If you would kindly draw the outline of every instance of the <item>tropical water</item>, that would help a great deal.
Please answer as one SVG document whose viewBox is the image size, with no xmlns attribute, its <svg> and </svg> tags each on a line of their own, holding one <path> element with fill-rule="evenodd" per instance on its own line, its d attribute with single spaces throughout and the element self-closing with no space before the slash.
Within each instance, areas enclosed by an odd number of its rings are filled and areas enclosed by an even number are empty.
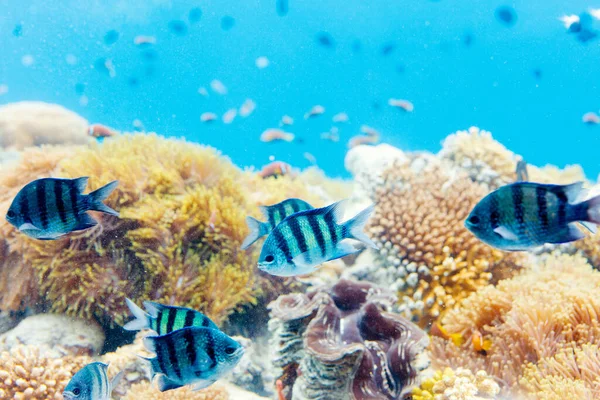
<svg viewBox="0 0 600 400">
<path fill-rule="evenodd" d="M 0 399 L 195 399 L 360 400 L 600 399 L 600 302 L 600 239 L 593 226 L 600 224 L 597 148 L 600 144 L 600 91 L 596 78 L 600 56 L 600 5 L 584 1 L 328 1 L 269 0 L 239 1 L 99 0 L 76 1 L 0 0 Z"/>
</svg>

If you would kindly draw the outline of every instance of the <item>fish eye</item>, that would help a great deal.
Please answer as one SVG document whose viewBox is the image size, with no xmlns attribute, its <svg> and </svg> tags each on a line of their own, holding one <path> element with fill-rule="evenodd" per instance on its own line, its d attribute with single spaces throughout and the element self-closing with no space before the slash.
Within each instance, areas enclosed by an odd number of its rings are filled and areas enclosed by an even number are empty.
<svg viewBox="0 0 600 400">
<path fill-rule="evenodd" d="M 266 255 L 265 261 L 270 263 L 271 262 L 275 261 L 274 260 L 274 256 L 272 255 L 268 255 L 267 257 Z"/>
<path fill-rule="evenodd" d="M 475 225 L 479 224 L 480 220 L 478 216 L 474 215 L 469 218 L 468 222 L 474 225 Z"/>
<path fill-rule="evenodd" d="M 236 349 L 233 347 L 228 347 L 225 349 L 225 353 L 228 355 L 232 355 L 235 351 Z"/>
<path fill-rule="evenodd" d="M 10 218 L 11 218 L 15 217 L 15 212 L 13 210 L 9 210 L 7 213 L 7 217 Z"/>
<path fill-rule="evenodd" d="M 73 388 L 73 393 L 75 396 L 79 396 L 81 391 L 80 390 L 79 388 L 75 388 L 74 390 Z"/>
</svg>

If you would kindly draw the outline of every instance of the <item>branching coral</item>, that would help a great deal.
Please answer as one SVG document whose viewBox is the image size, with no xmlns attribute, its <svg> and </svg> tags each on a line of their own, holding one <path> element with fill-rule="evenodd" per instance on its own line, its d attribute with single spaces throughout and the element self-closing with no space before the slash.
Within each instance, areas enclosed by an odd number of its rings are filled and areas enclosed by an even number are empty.
<svg viewBox="0 0 600 400">
<path fill-rule="evenodd" d="M 392 287 L 401 292 L 402 300 L 401 308 L 418 320 L 421 326 L 427 326 L 441 315 L 443 311 L 453 306 L 456 302 L 489 283 L 513 273 L 520 257 L 516 255 L 507 255 L 480 242 L 464 226 L 464 220 L 475 204 L 487 193 L 486 188 L 472 181 L 461 172 L 446 172 L 439 166 L 431 165 L 416 175 L 408 165 L 391 166 L 384 174 L 385 182 L 377 188 L 376 208 L 370 224 L 370 235 L 379 247 L 379 263 L 384 266 L 374 273 L 380 275 L 380 281 L 395 282 Z"/>
<path fill-rule="evenodd" d="M 433 337 L 432 356 L 436 367 L 467 368 L 473 371 L 484 370 L 501 381 L 504 390 L 519 390 L 518 382 L 527 383 L 521 379 L 525 369 L 534 370 L 539 367 L 542 372 L 551 370 L 548 365 L 559 365 L 563 353 L 585 351 L 583 346 L 588 343 L 596 343 L 600 335 L 600 300 L 597 293 L 600 288 L 600 272 L 593 270 L 583 257 L 552 253 L 545 256 L 539 264 L 535 264 L 519 276 L 499 282 L 497 286 L 488 286 L 471 295 L 443 317 L 441 321 L 443 331 L 450 335 L 460 335 L 464 340 L 459 347 L 446 338 Z M 585 379 L 579 375 L 570 375 L 565 368 L 555 368 L 559 379 Z M 542 381 L 545 375 L 553 375 L 552 371 L 543 373 L 538 380 Z M 563 362 L 571 368 L 579 369 L 570 362 Z M 582 365 L 580 369 L 592 371 L 591 367 Z M 551 362 L 547 360 L 557 356 L 559 361 Z M 530 382 L 535 374 L 528 372 Z M 487 349 L 482 348 L 484 342 L 488 343 Z"/>
<path fill-rule="evenodd" d="M 483 371 L 478 371 L 475 375 L 469 370 L 463 368 L 459 368 L 455 371 L 449 368 L 447 368 L 442 371 L 437 371 L 433 377 L 426 380 L 421 384 L 420 388 L 415 389 L 412 394 L 412 400 L 478 400 L 493 399 L 500 393 L 500 388 L 496 382 Z"/>
<path fill-rule="evenodd" d="M 0 399 L 14 399 L 61 400 L 64 388 L 75 373 L 92 360 L 87 357 L 64 357 L 60 359 L 47 358 L 40 355 L 40 350 L 32 346 L 17 346 L 0 354 Z"/>
<path fill-rule="evenodd" d="M 186 387 L 173 391 L 165 392 L 161 392 L 153 385 L 148 382 L 144 382 L 133 385 L 126 395 L 122 400 L 137 400 L 141 399 L 148 400 L 228 400 L 230 397 L 226 389 L 218 385 L 214 385 L 208 388 L 195 392 L 190 387 Z"/>
<path fill-rule="evenodd" d="M 269 306 L 272 311 L 270 329 L 274 331 L 273 342 L 275 350 L 274 364 L 282 369 L 280 381 L 283 385 L 281 392 L 287 399 L 311 399 L 316 398 L 339 399 L 402 399 L 417 381 L 418 373 L 428 366 L 428 361 L 422 357 L 429 338 L 417 326 L 397 315 L 385 311 L 394 300 L 390 293 L 371 284 L 342 280 L 328 290 L 322 289 L 306 294 L 293 294 L 281 296 Z"/>
</svg>

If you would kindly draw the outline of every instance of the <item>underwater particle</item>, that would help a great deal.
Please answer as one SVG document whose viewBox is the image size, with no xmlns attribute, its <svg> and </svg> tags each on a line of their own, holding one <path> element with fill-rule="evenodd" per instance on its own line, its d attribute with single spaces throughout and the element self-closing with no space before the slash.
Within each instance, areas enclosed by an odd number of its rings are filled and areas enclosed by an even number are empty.
<svg viewBox="0 0 600 400">
<path fill-rule="evenodd" d="M 221 81 L 217 79 L 214 79 L 210 82 L 210 86 L 212 90 L 216 93 L 220 95 L 224 95 L 228 93 L 228 91 L 226 87 Z"/>
<path fill-rule="evenodd" d="M 225 31 L 228 31 L 233 28 L 235 24 L 235 20 L 233 17 L 229 16 L 225 16 L 221 18 L 221 29 Z"/>
<path fill-rule="evenodd" d="M 263 69 L 269 66 L 269 62 L 270 63 L 268 58 L 264 56 L 259 56 L 255 61 L 256 68 Z"/>
<path fill-rule="evenodd" d="M 33 65 L 35 61 L 34 57 L 32 55 L 28 54 L 27 54 L 23 56 L 22 55 L 21 61 L 22 65 L 26 67 L 29 67 Z"/>
<path fill-rule="evenodd" d="M 286 132 L 280 129 L 276 128 L 271 128 L 264 130 L 260 137 L 260 141 L 267 143 L 277 141 L 293 142 L 295 135 L 292 133 Z"/>
<path fill-rule="evenodd" d="M 348 122 L 349 121 L 349 117 L 348 116 L 345 112 L 341 112 L 341 113 L 336 114 L 332 117 L 332 121 L 336 123 Z"/>
<path fill-rule="evenodd" d="M 103 40 L 105 44 L 105 45 L 110 46 L 114 44 L 118 41 L 120 37 L 120 33 L 116 30 L 110 30 L 104 35 Z"/>
<path fill-rule="evenodd" d="M 325 110 L 324 106 L 319 105 L 315 105 L 304 115 L 304 119 L 308 120 L 309 119 L 324 114 Z"/>
<path fill-rule="evenodd" d="M 20 24 L 16 24 L 12 32 L 13 36 L 17 37 L 21 37 L 23 34 L 23 28 L 22 24 L 18 23 Z"/>
<path fill-rule="evenodd" d="M 288 0 L 276 0 L 276 11 L 279 16 L 282 17 L 288 14 L 289 10 L 289 7 Z"/>
<path fill-rule="evenodd" d="M 332 48 L 335 46 L 335 42 L 333 38 L 329 33 L 325 32 L 319 32 L 316 36 L 317 43 L 322 46 L 328 48 Z"/>
<path fill-rule="evenodd" d="M 189 11 L 188 16 L 188 21 L 192 24 L 198 23 L 201 19 L 203 13 L 200 7 L 194 7 Z"/>
<path fill-rule="evenodd" d="M 134 131 L 138 132 L 142 132 L 146 130 L 142 121 L 138 119 L 134 119 L 132 123 L 132 125 L 134 129 Z"/>
<path fill-rule="evenodd" d="M 200 117 L 201 122 L 208 123 L 215 121 L 218 117 L 215 113 L 211 112 L 205 112 L 201 114 Z"/>
<path fill-rule="evenodd" d="M 356 53 L 360 52 L 362 49 L 362 44 L 359 39 L 355 39 L 352 43 L 351 47 L 353 52 Z"/>
<path fill-rule="evenodd" d="M 200 87 L 197 92 L 204 97 L 208 97 L 209 95 L 208 90 L 204 87 Z"/>
<path fill-rule="evenodd" d="M 258 174 L 261 178 L 266 179 L 272 177 L 278 177 L 290 174 L 292 171 L 291 165 L 281 161 L 272 161 L 272 162 L 262 167 Z"/>
<path fill-rule="evenodd" d="M 81 95 L 79 98 L 79 104 L 84 107 L 88 105 L 89 103 L 89 98 L 85 95 Z"/>
<path fill-rule="evenodd" d="M 0 96 L 8 93 L 9 89 L 8 85 L 4 84 L 0 84 Z"/>
<path fill-rule="evenodd" d="M 181 20 L 173 20 L 168 22 L 168 29 L 174 34 L 178 36 L 183 36 L 187 34 L 188 30 L 188 28 L 185 22 Z"/>
<path fill-rule="evenodd" d="M 308 152 L 304 152 L 303 155 L 304 158 L 312 164 L 315 165 L 317 164 L 317 161 L 314 155 Z"/>
<path fill-rule="evenodd" d="M 138 35 L 136 36 L 135 36 L 133 41 L 135 45 L 141 47 L 145 47 L 156 44 L 156 37 L 147 35 Z"/>
<path fill-rule="evenodd" d="M 596 125 L 600 123 L 600 117 L 597 113 L 593 112 L 588 112 L 584 114 L 581 121 L 589 125 Z"/>
<path fill-rule="evenodd" d="M 385 57 L 386 57 L 392 54 L 395 50 L 397 46 L 394 42 L 390 42 L 383 45 L 380 51 L 381 55 Z"/>
<path fill-rule="evenodd" d="M 242 105 L 241 106 L 239 112 L 240 117 L 244 117 L 243 118 L 247 117 L 252 114 L 252 113 L 256 108 L 256 103 L 251 99 L 246 99 Z"/>
<path fill-rule="evenodd" d="M 116 75 L 116 71 L 113 63 L 111 59 L 107 59 L 107 58 L 102 57 L 97 59 L 94 63 L 94 69 L 98 70 L 101 73 L 107 75 L 113 79 Z"/>
<path fill-rule="evenodd" d="M 281 126 L 289 126 L 293 125 L 294 121 L 294 120 L 291 116 L 287 115 L 285 115 L 281 118 L 280 125 Z"/>
<path fill-rule="evenodd" d="M 71 54 L 67 54 L 65 58 L 66 63 L 69 65 L 76 65 L 78 61 L 77 57 L 75 55 Z"/>
<path fill-rule="evenodd" d="M 118 136 L 117 135 L 117 131 L 105 125 L 101 124 L 93 124 L 89 126 L 88 131 L 88 135 L 92 137 L 97 138 L 104 137 L 102 138 Z"/>
<path fill-rule="evenodd" d="M 156 50 L 152 48 L 145 48 L 141 53 L 143 59 L 148 62 L 152 62 L 158 59 L 158 54 Z"/>
<path fill-rule="evenodd" d="M 227 124 L 231 124 L 237 115 L 237 109 L 235 108 L 233 108 L 228 110 L 223 114 L 222 119 L 223 123 Z"/>
<path fill-rule="evenodd" d="M 75 86 L 75 92 L 77 95 L 81 95 L 84 93 L 86 85 L 82 83 L 76 83 Z"/>
<path fill-rule="evenodd" d="M 512 7 L 504 5 L 506 6 L 499 6 L 495 11 L 494 15 L 497 20 L 504 25 L 508 27 L 512 27 L 516 23 L 517 19 L 517 15 L 515 11 Z"/>
<path fill-rule="evenodd" d="M 403 110 L 407 112 L 411 112 L 415 109 L 413 103 L 407 100 L 390 98 L 388 101 L 388 103 L 390 106 L 398 108 Z"/>
</svg>

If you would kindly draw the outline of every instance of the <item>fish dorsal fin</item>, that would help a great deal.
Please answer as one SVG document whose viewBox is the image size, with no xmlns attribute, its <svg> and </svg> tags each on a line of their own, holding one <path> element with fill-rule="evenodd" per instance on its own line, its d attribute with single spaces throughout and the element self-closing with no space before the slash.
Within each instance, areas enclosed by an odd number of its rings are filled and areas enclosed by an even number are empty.
<svg viewBox="0 0 600 400">
<path fill-rule="evenodd" d="M 518 241 L 518 238 L 516 234 L 515 234 L 505 226 L 501 225 L 497 227 L 493 230 L 493 231 L 499 235 L 504 239 L 510 241 Z"/>
<path fill-rule="evenodd" d="M 584 199 L 588 192 L 583 189 L 584 182 L 576 182 L 568 185 L 562 186 L 562 188 L 567 198 L 569 204 L 576 204 Z"/>
<path fill-rule="evenodd" d="M 77 189 L 79 193 L 83 193 L 85 190 L 86 189 L 89 177 L 81 177 L 79 178 L 73 179 L 73 183 Z"/>
<path fill-rule="evenodd" d="M 143 304 L 145 308 L 147 313 L 153 318 L 157 318 L 159 313 L 160 312 L 167 308 L 166 306 L 155 302 L 148 301 L 144 301 Z"/>
<path fill-rule="evenodd" d="M 348 204 L 348 200 L 344 199 L 337 202 L 333 204 L 328 207 L 327 214 L 331 213 L 336 224 L 340 225 L 341 224 L 345 214 L 345 210 Z"/>
<path fill-rule="evenodd" d="M 266 206 L 262 205 L 264 206 L 258 206 L 259 210 L 263 216 L 264 217 L 268 219 L 269 217 L 269 207 L 271 206 Z"/>
<path fill-rule="evenodd" d="M 522 159 L 521 159 L 517 162 L 516 169 L 516 182 L 525 182 L 529 180 L 526 161 Z"/>
</svg>

